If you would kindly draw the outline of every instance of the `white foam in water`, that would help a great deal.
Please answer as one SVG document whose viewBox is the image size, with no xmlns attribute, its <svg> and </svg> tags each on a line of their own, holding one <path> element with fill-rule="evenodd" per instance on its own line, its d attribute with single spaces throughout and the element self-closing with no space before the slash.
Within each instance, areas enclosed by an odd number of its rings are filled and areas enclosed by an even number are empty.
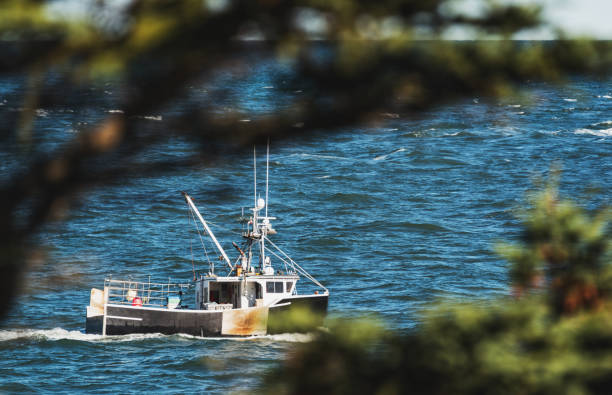
<svg viewBox="0 0 612 395">
<path fill-rule="evenodd" d="M 608 129 L 601 130 L 585 129 L 579 129 L 575 130 L 574 134 L 586 134 L 601 137 L 612 137 L 612 128 Z"/>
<path fill-rule="evenodd" d="M 11 341 L 21 339 L 30 339 L 42 341 L 49 341 L 68 340 L 92 342 L 125 342 L 159 338 L 168 338 L 174 336 L 184 339 L 204 340 L 232 340 L 236 341 L 259 340 L 268 340 L 288 342 L 296 342 L 300 343 L 312 341 L 314 335 L 309 333 L 305 334 L 297 333 L 291 333 L 271 335 L 254 336 L 241 338 L 215 337 L 199 337 L 185 334 L 171 335 L 164 335 L 159 333 L 149 334 L 136 334 L 109 336 L 104 336 L 97 334 L 86 334 L 80 331 L 76 330 L 69 331 L 59 327 L 51 329 L 26 329 L 0 330 L 0 342 Z"/>
<path fill-rule="evenodd" d="M 402 147 L 393 151 L 390 153 L 378 156 L 373 159 L 376 161 L 386 159 L 388 156 L 396 153 L 405 151 L 406 149 Z"/>
<path fill-rule="evenodd" d="M 312 341 L 314 338 L 314 334 L 310 333 L 303 334 L 301 333 L 287 333 L 283 334 L 269 335 L 263 336 L 263 338 L 268 339 L 275 341 L 287 342 L 306 343 Z"/>
<path fill-rule="evenodd" d="M 301 156 L 302 157 L 317 158 L 322 159 L 341 160 L 351 160 L 350 158 L 346 158 L 337 156 L 321 155 L 316 155 L 310 154 L 303 153 L 299 154 L 292 154 L 292 156 L 297 155 Z"/>
<path fill-rule="evenodd" d="M 283 333 L 285 334 L 264 335 L 241 337 L 202 337 L 185 334 L 174 335 L 184 339 L 206 341 L 250 341 L 269 340 L 277 342 L 304 343 L 312 341 L 315 335 L 314 333 Z"/>
<path fill-rule="evenodd" d="M 564 98 L 563 100 L 567 102 L 577 102 L 577 99 L 571 98 Z"/>
<path fill-rule="evenodd" d="M 612 99 L 612 96 L 610 95 L 599 95 L 596 97 L 601 98 L 608 99 Z"/>
<path fill-rule="evenodd" d="M 86 334 L 77 330 L 69 331 L 62 328 L 55 328 L 51 329 L 26 329 L 4 330 L 0 330 L 0 342 L 9 341 L 20 339 L 49 340 L 47 341 L 69 340 L 95 342 L 98 341 L 133 341 L 154 338 L 166 337 L 162 334 L 134 334 L 119 336 L 104 336 L 96 334 Z"/>
<path fill-rule="evenodd" d="M 85 334 L 79 331 L 70 331 L 60 328 L 55 328 L 53 329 L 47 329 L 41 330 L 27 329 L 5 330 L 0 330 L 0 342 L 21 339 L 27 339 L 29 338 L 43 340 L 62 340 L 66 339 L 71 340 L 75 340 L 90 341 L 100 339 L 103 337 L 100 335 Z"/>
</svg>

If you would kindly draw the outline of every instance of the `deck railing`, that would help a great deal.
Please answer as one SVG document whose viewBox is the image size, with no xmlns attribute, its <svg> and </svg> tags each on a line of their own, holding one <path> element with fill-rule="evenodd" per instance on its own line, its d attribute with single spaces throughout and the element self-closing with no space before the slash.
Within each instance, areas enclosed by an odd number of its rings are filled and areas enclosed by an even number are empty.
<svg viewBox="0 0 612 395">
<path fill-rule="evenodd" d="M 167 306 L 168 302 L 168 298 L 182 296 L 184 299 L 186 291 L 190 288 L 190 284 L 172 283 L 169 281 L 165 283 L 142 282 L 129 280 L 119 280 L 108 278 L 104 281 L 104 285 L 108 290 L 108 303 L 150 306 Z"/>
</svg>

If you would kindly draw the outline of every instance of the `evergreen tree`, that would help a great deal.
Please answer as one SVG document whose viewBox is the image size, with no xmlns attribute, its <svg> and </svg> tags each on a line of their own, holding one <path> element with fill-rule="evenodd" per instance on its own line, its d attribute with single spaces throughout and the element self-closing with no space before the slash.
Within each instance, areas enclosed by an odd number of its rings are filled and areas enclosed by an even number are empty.
<svg viewBox="0 0 612 395">
<path fill-rule="evenodd" d="M 533 79 L 559 80 L 569 73 L 592 73 L 606 70 L 611 61 L 607 43 L 564 39 L 527 45 L 510 40 L 517 32 L 541 26 L 540 11 L 537 6 L 509 4 L 483 0 L 481 14 L 469 17 L 454 9 L 452 0 L 406 1 L 300 1 L 186 0 L 79 1 L 5 0 L 0 5 L 0 76 L 12 78 L 21 84 L 21 112 L 0 112 L 0 144 L 20 159 L 0 187 L 0 318 L 4 316 L 17 288 L 18 280 L 26 267 L 25 254 L 33 237 L 48 220 L 60 217 L 79 192 L 125 178 L 168 172 L 232 154 L 272 136 L 277 141 L 317 131 L 333 131 L 344 125 L 381 120 L 381 113 L 415 111 L 459 97 L 503 94 L 522 81 Z M 189 101 L 189 87 L 210 82 L 229 67 L 248 73 L 256 46 L 258 55 L 281 58 L 292 65 L 293 80 L 289 85 L 304 92 L 281 109 L 244 123 L 242 113 L 222 111 L 217 104 L 224 95 L 223 91 L 211 92 L 205 102 Z M 116 111 L 94 124 L 81 127 L 72 140 L 59 144 L 39 143 L 42 132 L 34 121 L 37 107 L 51 109 L 69 104 L 76 111 L 92 104 L 82 100 L 88 90 L 98 88 L 110 79 L 121 86 Z M 199 151 L 179 159 L 142 163 L 137 155 L 155 144 L 161 144 L 178 137 L 198 143 Z M 440 40 L 446 30 L 459 26 L 471 28 L 481 37 L 499 39 L 494 42 L 452 42 Z M 168 111 L 161 124 L 153 124 L 143 116 Z M 244 40 L 258 38 L 257 46 Z"/>
</svg>

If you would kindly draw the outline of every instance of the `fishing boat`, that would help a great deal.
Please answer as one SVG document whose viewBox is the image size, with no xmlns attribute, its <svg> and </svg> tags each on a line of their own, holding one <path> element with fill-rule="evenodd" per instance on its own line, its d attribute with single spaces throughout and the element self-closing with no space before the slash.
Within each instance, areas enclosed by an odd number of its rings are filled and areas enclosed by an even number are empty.
<svg viewBox="0 0 612 395">
<path fill-rule="evenodd" d="M 266 163 L 266 199 L 257 196 L 256 158 L 254 149 L 254 206 L 247 217 L 242 209 L 242 246 L 232 242 L 237 256 L 233 263 L 217 239 L 190 196 L 186 192 L 182 193 L 201 240 L 208 238 L 220 255 L 219 259 L 224 262 L 221 276 L 215 269 L 214 260 L 210 262 L 207 274 L 196 273 L 194 267 L 192 280 L 184 283 L 140 281 L 105 277 L 103 289 L 91 288 L 90 303 L 86 310 L 86 332 L 107 335 L 120 335 L 138 333 L 186 334 L 203 337 L 256 336 L 282 331 L 284 320 L 290 320 L 293 314 L 307 314 L 308 326 L 303 328 L 291 326 L 292 330 L 308 329 L 321 324 L 327 310 L 329 290 L 292 259 L 269 238 L 277 232 L 270 226 L 275 217 L 268 216 L 268 190 L 269 148 Z M 298 282 L 305 277 L 314 291 L 304 294 L 298 293 Z"/>
</svg>

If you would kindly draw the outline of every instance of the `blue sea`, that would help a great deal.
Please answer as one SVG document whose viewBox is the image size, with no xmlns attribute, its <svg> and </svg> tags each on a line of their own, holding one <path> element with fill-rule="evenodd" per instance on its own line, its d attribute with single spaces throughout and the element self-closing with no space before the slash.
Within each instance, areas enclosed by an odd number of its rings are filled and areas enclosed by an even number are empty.
<svg viewBox="0 0 612 395">
<path fill-rule="evenodd" d="M 592 209 L 612 203 L 612 79 L 575 78 L 562 85 L 531 82 L 521 86 L 516 95 L 499 100 L 471 97 L 416 114 L 380 113 L 380 122 L 329 131 L 270 144 L 269 214 L 276 217 L 274 242 L 330 290 L 329 315 L 347 317 L 375 314 L 396 330 L 409 330 L 419 323 L 419 312 L 437 300 L 489 300 L 509 295 L 507 264 L 494 253 L 495 242 L 517 238 L 519 229 L 515 211 L 525 202 L 525 197 L 552 168 L 561 168 L 561 193 Z M 108 337 L 84 334 L 85 310 L 92 287 L 102 288 L 104 277 L 181 282 L 192 279 L 192 268 L 205 272 L 209 267 L 180 191 L 189 192 L 226 250 L 232 254 L 231 241 L 240 241 L 240 209 L 253 206 L 253 160 L 251 148 L 241 154 L 196 167 L 178 168 L 162 175 L 132 178 L 82 192 L 63 221 L 48 224 L 36 236 L 24 289 L 0 328 L 0 393 L 146 392 L 159 393 L 222 393 L 254 390 L 267 370 L 279 364 L 295 344 L 310 340 L 308 334 L 287 334 L 244 339 L 202 339 L 189 336 L 139 335 Z M 122 86 L 109 82 L 81 93 L 78 100 L 88 104 L 37 109 L 30 148 L 11 142 L 0 149 L 0 182 L 7 182 L 12 171 L 23 167 L 38 153 L 51 152 L 116 110 Z M 212 91 L 221 87 L 227 91 L 218 111 L 243 111 L 244 122 L 283 107 L 287 98 L 299 97 L 300 89 L 287 89 L 288 65 L 260 58 L 248 74 L 221 73 L 208 85 L 190 87 L 189 100 L 207 102 Z M 27 83 L 19 77 L 0 78 L 0 122 L 5 122 L 20 113 Z M 145 151 L 141 159 L 178 158 L 195 152 L 196 145 L 176 139 Z M 261 146 L 257 154 L 260 193 L 265 189 L 265 154 Z M 169 115 L 163 111 L 143 116 L 162 127 Z"/>
</svg>

